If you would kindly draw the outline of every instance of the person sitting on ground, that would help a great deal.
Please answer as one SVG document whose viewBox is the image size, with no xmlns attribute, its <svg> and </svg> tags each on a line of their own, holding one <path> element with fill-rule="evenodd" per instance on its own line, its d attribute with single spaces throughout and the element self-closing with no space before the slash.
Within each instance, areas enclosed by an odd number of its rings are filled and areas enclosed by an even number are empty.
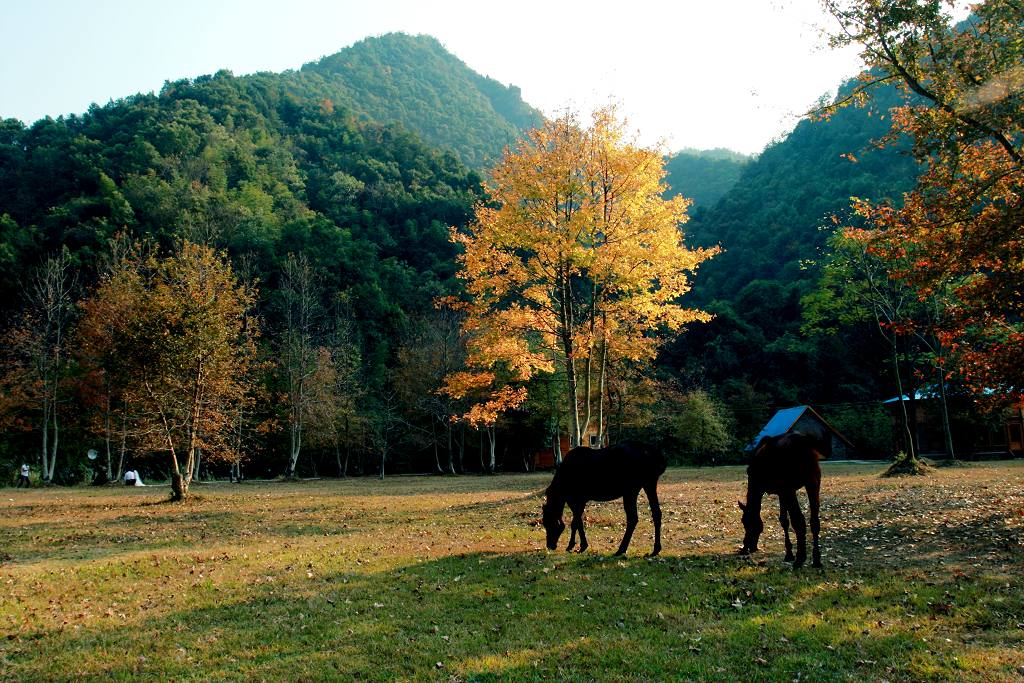
<svg viewBox="0 0 1024 683">
<path fill-rule="evenodd" d="M 124 474 L 124 485 L 129 486 L 134 486 L 136 481 L 136 472 L 133 470 L 126 470 Z"/>
<path fill-rule="evenodd" d="M 27 463 L 23 463 L 21 467 L 18 482 L 16 488 L 26 487 L 26 488 L 30 487 L 30 482 L 29 477 L 30 471 L 30 467 Z"/>
</svg>

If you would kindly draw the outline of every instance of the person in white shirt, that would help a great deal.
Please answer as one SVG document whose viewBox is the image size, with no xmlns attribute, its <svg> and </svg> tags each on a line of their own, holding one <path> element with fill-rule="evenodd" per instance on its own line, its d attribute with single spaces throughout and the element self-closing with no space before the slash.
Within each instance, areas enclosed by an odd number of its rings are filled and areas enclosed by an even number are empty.
<svg viewBox="0 0 1024 683">
<path fill-rule="evenodd" d="M 30 473 L 30 467 L 26 462 L 21 466 L 20 473 L 17 485 L 17 488 L 21 488 L 23 486 L 27 488 L 30 487 L 29 475 Z"/>
<path fill-rule="evenodd" d="M 134 470 L 127 470 L 124 474 L 124 485 L 129 486 L 134 486 L 136 479 L 136 474 Z"/>
</svg>

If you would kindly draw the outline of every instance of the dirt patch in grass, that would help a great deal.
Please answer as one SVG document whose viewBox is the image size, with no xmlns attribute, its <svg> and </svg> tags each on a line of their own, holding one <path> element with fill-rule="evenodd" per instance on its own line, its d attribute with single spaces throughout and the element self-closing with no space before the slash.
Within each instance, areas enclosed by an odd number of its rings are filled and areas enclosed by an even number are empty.
<svg viewBox="0 0 1024 683">
<path fill-rule="evenodd" d="M 587 513 L 590 550 L 584 555 L 544 551 L 539 496 L 550 474 L 203 486 L 202 498 L 181 506 L 148 504 L 166 498 L 165 489 L 0 490 L 0 634 L 0 679 L 7 680 L 559 680 L 658 681 L 667 680 L 1019 680 L 1024 662 L 1024 463 L 1014 461 L 935 470 L 924 477 L 881 479 L 882 466 L 825 463 L 822 516 L 823 570 L 793 570 L 782 561 L 782 540 L 771 501 L 765 505 L 762 552 L 749 558 L 735 555 L 743 534 L 735 501 L 743 493 L 743 468 L 669 469 L 659 490 L 664 512 L 663 555 L 644 560 L 654 539 L 645 503 L 628 557 L 611 557 L 625 528 L 621 503 L 590 505 Z"/>
</svg>

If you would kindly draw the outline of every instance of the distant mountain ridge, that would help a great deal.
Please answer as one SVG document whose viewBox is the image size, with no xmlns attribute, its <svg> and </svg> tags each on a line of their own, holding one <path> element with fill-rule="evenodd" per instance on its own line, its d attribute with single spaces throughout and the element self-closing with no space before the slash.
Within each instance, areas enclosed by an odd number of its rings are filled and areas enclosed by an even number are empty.
<svg viewBox="0 0 1024 683">
<path fill-rule="evenodd" d="M 720 148 L 709 150 L 701 150 L 686 148 L 670 156 L 667 160 L 665 168 L 667 182 L 672 189 L 667 196 L 680 194 L 693 200 L 693 210 L 710 208 L 736 185 L 744 168 L 753 158 L 734 151 Z"/>
<path fill-rule="evenodd" d="M 543 121 L 541 113 L 523 101 L 519 87 L 505 85 L 474 71 L 431 36 L 392 33 L 365 39 L 334 54 L 304 65 L 294 76 L 302 81 L 302 90 L 320 92 L 323 96 L 340 101 L 353 113 L 379 123 L 400 124 L 433 146 L 453 151 L 462 162 L 480 170 L 499 157 L 505 145 L 515 144 L 525 130 L 535 127 Z"/>
</svg>

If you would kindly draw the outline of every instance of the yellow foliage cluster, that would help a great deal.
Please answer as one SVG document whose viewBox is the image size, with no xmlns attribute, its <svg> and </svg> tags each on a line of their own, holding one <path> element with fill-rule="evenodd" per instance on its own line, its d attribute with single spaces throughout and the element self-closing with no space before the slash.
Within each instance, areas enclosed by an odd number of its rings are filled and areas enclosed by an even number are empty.
<svg viewBox="0 0 1024 683">
<path fill-rule="evenodd" d="M 468 296 L 466 330 L 471 334 L 470 365 L 493 376 L 495 366 L 501 367 L 509 380 L 526 381 L 535 373 L 565 368 L 573 404 L 591 401 L 590 377 L 615 359 L 650 360 L 657 350 L 657 330 L 676 331 L 689 322 L 709 320 L 707 313 L 683 306 L 679 301 L 689 288 L 689 275 L 718 249 L 688 249 L 681 230 L 690 201 L 680 197 L 665 199 L 663 156 L 657 149 L 644 148 L 628 137 L 626 127 L 611 107 L 595 111 L 591 125 L 585 128 L 574 114 L 567 114 L 535 130 L 490 173 L 489 200 L 476 207 L 475 218 L 465 231 L 451 230 L 452 239 L 463 247 L 460 274 Z M 486 384 L 485 376 L 468 372 L 449 380 L 449 390 Z"/>
</svg>

